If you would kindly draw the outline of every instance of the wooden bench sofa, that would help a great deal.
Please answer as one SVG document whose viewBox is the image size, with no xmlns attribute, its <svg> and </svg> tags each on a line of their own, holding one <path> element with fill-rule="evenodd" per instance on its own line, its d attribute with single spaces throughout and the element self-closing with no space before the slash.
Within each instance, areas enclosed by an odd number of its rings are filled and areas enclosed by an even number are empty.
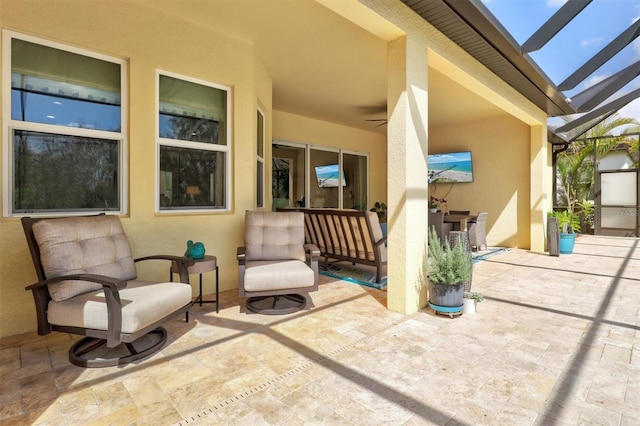
<svg viewBox="0 0 640 426">
<path fill-rule="evenodd" d="M 387 264 L 387 251 L 386 242 L 387 238 L 383 236 L 377 215 L 373 212 L 345 209 L 323 208 L 288 208 L 277 209 L 281 211 L 299 211 L 305 213 L 305 238 L 307 243 L 315 244 L 320 250 L 321 254 L 324 258 L 324 267 L 327 268 L 330 259 L 372 266 L 376 268 L 376 283 L 380 283 L 382 278 L 382 267 Z"/>
</svg>

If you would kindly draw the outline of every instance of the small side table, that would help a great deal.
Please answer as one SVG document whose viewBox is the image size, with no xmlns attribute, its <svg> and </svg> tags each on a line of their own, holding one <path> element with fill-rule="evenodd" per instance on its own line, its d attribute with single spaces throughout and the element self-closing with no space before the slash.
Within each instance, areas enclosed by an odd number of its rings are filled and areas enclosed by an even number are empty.
<svg viewBox="0 0 640 426">
<path fill-rule="evenodd" d="M 219 269 L 217 263 L 217 259 L 215 256 L 205 255 L 204 258 L 195 260 L 195 264 L 188 267 L 188 274 L 199 274 L 199 292 L 197 297 L 192 302 L 192 304 L 199 303 L 200 307 L 204 303 L 215 303 L 216 307 L 216 313 L 219 313 Z M 203 300 L 202 289 L 202 273 L 216 271 L 215 296 L 216 294 L 215 300 Z M 173 282 L 173 275 L 178 269 L 176 262 L 172 262 L 170 269 L 170 281 Z M 185 317 L 188 323 L 188 311 Z"/>
</svg>

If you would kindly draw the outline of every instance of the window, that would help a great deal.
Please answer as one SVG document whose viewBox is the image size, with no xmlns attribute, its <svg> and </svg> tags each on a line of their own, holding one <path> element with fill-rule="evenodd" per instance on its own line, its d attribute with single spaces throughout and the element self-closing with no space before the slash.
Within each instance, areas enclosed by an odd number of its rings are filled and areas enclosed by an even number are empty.
<svg viewBox="0 0 640 426">
<path fill-rule="evenodd" d="M 126 86 L 126 64 L 121 60 L 5 31 L 3 51 L 4 81 L 11 85 L 8 103 L 4 105 L 4 112 L 10 111 L 10 118 L 5 121 L 3 134 L 10 135 L 3 155 L 5 190 L 5 216 L 59 212 L 67 214 L 76 212 L 107 211 L 123 212 L 126 206 L 124 154 L 126 150 L 125 113 L 121 105 L 126 94 L 122 88 Z"/>
<path fill-rule="evenodd" d="M 158 141 L 159 151 L 158 198 L 160 211 L 183 210 L 228 210 L 230 189 L 230 144 L 228 138 L 230 121 L 228 115 L 230 110 L 229 89 L 204 82 L 164 73 L 158 73 Z"/>
<path fill-rule="evenodd" d="M 257 189 L 256 208 L 264 208 L 265 187 L 264 164 L 264 143 L 265 145 L 264 136 L 264 116 L 258 108 L 257 115 L 257 168 L 256 172 L 257 180 Z"/>
</svg>

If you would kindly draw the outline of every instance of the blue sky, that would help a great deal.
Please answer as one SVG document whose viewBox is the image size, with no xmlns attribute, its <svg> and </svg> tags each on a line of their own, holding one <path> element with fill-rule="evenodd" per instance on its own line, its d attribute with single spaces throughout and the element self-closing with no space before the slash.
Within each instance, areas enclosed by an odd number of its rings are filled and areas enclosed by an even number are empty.
<svg viewBox="0 0 640 426">
<path fill-rule="evenodd" d="M 529 54 L 556 85 L 560 83 L 640 17 L 640 0 L 593 0 L 584 10 L 540 50 Z M 519 44 L 523 44 L 536 30 L 564 4 L 567 0 L 482 0 L 485 5 L 499 20 Z M 640 37 L 621 51 L 574 89 L 563 93 L 569 98 L 618 71 L 640 60 Z M 640 119 L 640 99 L 636 99 L 621 110 L 619 115 Z M 640 77 L 637 77 L 613 97 L 616 98 L 640 87 Z"/>
</svg>

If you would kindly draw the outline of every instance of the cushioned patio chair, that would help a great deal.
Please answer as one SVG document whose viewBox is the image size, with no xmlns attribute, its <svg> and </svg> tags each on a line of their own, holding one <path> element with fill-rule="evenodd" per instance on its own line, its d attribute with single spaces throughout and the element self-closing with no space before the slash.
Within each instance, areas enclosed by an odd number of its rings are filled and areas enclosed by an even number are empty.
<svg viewBox="0 0 640 426">
<path fill-rule="evenodd" d="M 166 330 L 161 326 L 169 320 L 188 311 L 191 306 L 192 292 L 186 267 L 194 262 L 182 257 L 159 255 L 133 259 L 128 242 L 119 218 L 111 215 L 53 218 L 22 218 L 23 227 L 39 282 L 25 288 L 32 291 L 35 302 L 39 336 L 55 331 L 86 336 L 73 345 L 69 352 L 70 363 L 83 367 L 102 367 L 126 364 L 150 355 L 160 350 L 167 338 Z M 137 280 L 135 261 L 163 259 L 178 263 L 181 283 L 156 283 Z"/>
<path fill-rule="evenodd" d="M 483 246 L 487 250 L 486 229 L 486 222 L 488 214 L 489 213 L 483 212 L 479 213 L 475 221 L 469 223 L 468 231 L 469 235 L 470 244 L 472 248 L 477 251 L 481 250 Z"/>
<path fill-rule="evenodd" d="M 451 223 L 444 222 L 444 212 L 429 212 L 428 220 L 428 224 L 429 228 L 434 227 L 442 245 L 443 245 L 446 240 L 448 235 L 453 229 L 453 224 Z"/>
<path fill-rule="evenodd" d="M 249 311 L 268 315 L 292 313 L 304 308 L 307 304 L 309 292 L 316 291 L 318 287 L 318 262 L 319 250 L 314 244 L 305 244 L 304 225 L 304 214 L 300 212 L 267 212 L 247 211 L 245 218 L 245 246 L 238 247 L 237 254 L 239 269 L 238 283 L 240 297 L 247 297 L 246 306 Z"/>
</svg>

